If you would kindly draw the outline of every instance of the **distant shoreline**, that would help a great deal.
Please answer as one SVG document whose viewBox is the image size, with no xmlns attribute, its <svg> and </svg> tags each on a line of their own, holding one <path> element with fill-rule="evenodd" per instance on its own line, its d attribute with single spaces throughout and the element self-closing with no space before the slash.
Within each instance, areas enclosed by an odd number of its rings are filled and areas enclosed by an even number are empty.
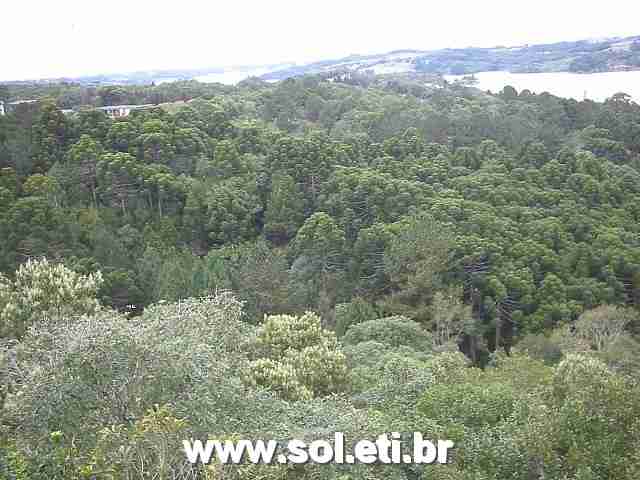
<svg viewBox="0 0 640 480">
<path fill-rule="evenodd" d="M 482 90 L 489 90 L 496 93 L 502 90 L 505 86 L 510 85 L 520 92 L 525 89 L 538 94 L 545 91 L 556 96 L 581 100 L 585 98 L 595 101 L 603 101 L 615 94 L 620 92 L 629 94 L 635 102 L 640 102 L 640 69 L 630 71 L 617 71 L 590 73 L 558 72 L 538 73 L 515 73 L 503 71 L 480 72 L 466 75 L 444 75 L 445 80 L 452 82 L 474 76 L 477 82 L 472 86 Z"/>
</svg>

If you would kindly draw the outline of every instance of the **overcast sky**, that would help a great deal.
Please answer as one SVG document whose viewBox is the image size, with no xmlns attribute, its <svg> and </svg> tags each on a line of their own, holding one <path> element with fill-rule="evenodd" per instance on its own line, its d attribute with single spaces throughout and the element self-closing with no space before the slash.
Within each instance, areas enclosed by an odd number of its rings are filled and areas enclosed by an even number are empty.
<svg viewBox="0 0 640 480">
<path fill-rule="evenodd" d="M 448 47 L 514 45 L 596 37 L 640 35 L 640 3 L 635 0 L 592 1 L 588 0 L 546 0 L 524 1 L 504 0 L 466 1 L 391 0 L 382 2 L 353 0 L 80 0 L 3 0 L 0 25 L 0 80 L 36 78 L 156 69 L 276 63 L 294 61 L 298 63 L 359 53 L 379 53 L 402 48 L 429 49 Z"/>
</svg>

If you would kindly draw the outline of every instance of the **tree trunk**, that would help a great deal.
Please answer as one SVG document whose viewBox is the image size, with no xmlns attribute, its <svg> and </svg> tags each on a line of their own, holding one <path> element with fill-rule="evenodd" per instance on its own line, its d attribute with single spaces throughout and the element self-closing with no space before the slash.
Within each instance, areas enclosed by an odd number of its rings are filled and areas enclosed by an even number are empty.
<svg viewBox="0 0 640 480">
<path fill-rule="evenodd" d="M 545 477 L 544 465 L 543 461 L 538 457 L 534 457 L 529 460 L 528 477 L 529 480 L 545 480 L 546 476 Z"/>
<path fill-rule="evenodd" d="M 470 351 L 471 359 L 473 364 L 476 365 L 478 360 L 477 343 L 477 337 L 474 335 L 470 335 L 470 339 L 469 343 L 470 347 Z"/>
</svg>

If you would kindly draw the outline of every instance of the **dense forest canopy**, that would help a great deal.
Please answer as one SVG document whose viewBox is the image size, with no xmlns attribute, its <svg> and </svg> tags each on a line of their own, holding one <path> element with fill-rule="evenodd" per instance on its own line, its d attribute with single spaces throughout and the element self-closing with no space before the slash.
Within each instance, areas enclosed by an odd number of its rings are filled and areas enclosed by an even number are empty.
<svg viewBox="0 0 640 480">
<path fill-rule="evenodd" d="M 637 368 L 640 294 L 640 107 L 621 92 L 601 104 L 506 88 L 496 96 L 463 85 L 433 84 L 416 77 L 355 75 L 345 77 L 305 76 L 273 84 L 250 78 L 233 88 L 190 81 L 150 86 L 91 88 L 70 84 L 5 89 L 5 99 L 34 95 L 42 100 L 18 105 L 0 119 L 0 333 L 3 338 L 3 458 L 0 464 L 11 478 L 248 478 L 635 479 L 640 471 Z M 322 436 L 328 431 L 344 431 L 355 439 L 388 431 L 423 431 L 454 439 L 459 445 L 451 466 L 260 467 L 187 469 L 177 446 L 183 437 L 217 435 L 221 438 Z M 115 120 L 90 107 L 127 103 L 157 105 Z M 138 471 L 139 462 L 153 463 L 158 470 Z M 36 448 L 45 458 L 32 459 Z"/>
</svg>

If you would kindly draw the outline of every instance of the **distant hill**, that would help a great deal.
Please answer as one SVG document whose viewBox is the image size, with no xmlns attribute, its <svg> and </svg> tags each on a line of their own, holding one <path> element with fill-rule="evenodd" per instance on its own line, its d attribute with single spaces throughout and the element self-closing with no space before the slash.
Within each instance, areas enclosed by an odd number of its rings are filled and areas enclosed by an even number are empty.
<svg viewBox="0 0 640 480">
<path fill-rule="evenodd" d="M 342 72 L 351 72 L 383 74 L 406 73 L 424 73 L 442 75 L 461 75 L 489 71 L 507 71 L 515 73 L 562 72 L 590 73 L 612 71 L 640 70 L 640 35 L 631 37 L 581 40 L 548 44 L 485 48 L 442 49 L 429 51 L 417 50 L 398 50 L 381 54 L 351 56 L 298 65 L 294 63 L 223 68 L 219 67 L 185 70 L 162 70 L 96 75 L 77 78 L 62 78 L 39 80 L 46 83 L 70 82 L 86 85 L 141 85 L 209 77 L 211 81 L 217 82 L 227 74 L 232 78 L 254 75 L 263 80 L 274 81 L 307 74 L 324 74 Z M 3 82 L 13 84 L 34 82 Z"/>
<path fill-rule="evenodd" d="M 640 36 L 633 37 L 586 40 L 536 45 L 527 45 L 511 47 L 447 49 L 428 51 L 410 50 L 396 51 L 378 55 L 360 56 L 352 56 L 341 59 L 330 60 L 274 71 L 260 77 L 265 80 L 278 80 L 297 75 L 323 73 L 340 70 L 364 73 L 370 71 L 377 74 L 409 72 L 456 75 L 476 73 L 486 71 L 509 71 L 515 73 L 558 72 L 566 71 L 582 73 L 629 70 L 640 70 Z"/>
</svg>

